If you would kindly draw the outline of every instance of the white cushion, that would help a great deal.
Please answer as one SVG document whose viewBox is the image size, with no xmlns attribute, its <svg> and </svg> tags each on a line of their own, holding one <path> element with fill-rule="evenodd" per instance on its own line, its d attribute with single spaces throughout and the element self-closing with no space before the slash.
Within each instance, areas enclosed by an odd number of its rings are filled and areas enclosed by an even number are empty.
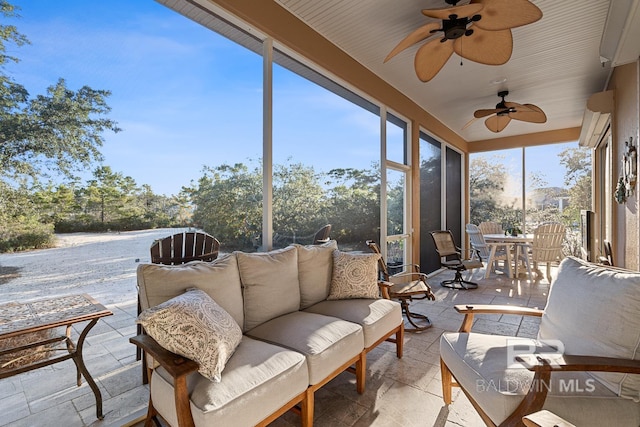
<svg viewBox="0 0 640 427">
<path fill-rule="evenodd" d="M 298 269 L 297 250 L 293 246 L 264 253 L 252 253 L 236 252 L 244 297 L 244 331 L 250 330 L 263 323 L 278 316 L 299 310 L 300 304 L 300 289 L 298 277 Z"/>
<path fill-rule="evenodd" d="M 360 353 L 364 348 L 364 341 L 362 328 L 357 324 L 332 317 L 311 313 L 297 311 L 273 319 L 247 332 L 247 335 L 297 351 L 306 356 L 309 373 L 309 384 L 313 385 L 322 382 L 346 362 Z"/>
<path fill-rule="evenodd" d="M 141 324 L 147 333 L 163 347 L 175 353 L 196 361 L 199 365 L 198 371 L 205 377 L 214 381 L 220 381 L 221 375 L 227 361 L 231 356 L 242 339 L 242 332 L 235 320 L 206 293 L 197 289 L 192 289 L 182 294 L 154 307 L 144 310 L 138 317 L 137 323 Z"/>
<path fill-rule="evenodd" d="M 329 294 L 332 276 L 333 264 L 333 252 L 337 247 L 337 243 L 334 239 L 320 245 L 294 245 L 298 252 L 298 272 L 301 298 L 300 309 L 304 309 L 314 304 L 325 300 Z"/>
<path fill-rule="evenodd" d="M 379 297 L 378 278 L 378 260 L 381 255 L 373 253 L 369 254 L 343 252 L 336 249 L 333 253 L 333 271 L 330 290 L 327 300 L 333 300 L 359 298 L 363 298 L 374 299 Z"/>
<path fill-rule="evenodd" d="M 363 328 L 365 348 L 369 348 L 382 338 L 387 337 L 392 330 L 396 328 L 403 322 L 401 306 L 398 302 L 385 299 L 352 299 L 350 300 L 344 300 L 322 301 L 304 310 L 306 312 L 321 314 L 338 318 L 358 324 Z"/>
<path fill-rule="evenodd" d="M 544 314 L 541 320 L 538 337 L 542 339 L 559 339 L 564 345 L 566 354 L 611 357 L 640 360 L 640 273 L 610 269 L 589 263 L 573 257 L 569 257 L 561 262 L 556 279 L 552 284 Z M 640 375 L 629 375 L 613 373 L 592 373 L 598 379 L 618 395 L 640 401 Z"/>
<path fill-rule="evenodd" d="M 487 414 L 496 425 L 502 423 L 517 407 L 522 400 L 533 379 L 533 373 L 516 363 L 509 363 L 509 358 L 517 351 L 524 352 L 531 347 L 535 347 L 537 353 L 552 353 L 553 349 L 534 339 L 472 333 L 443 333 L 440 342 L 440 350 L 441 358 L 461 385 Z M 586 427 L 599 427 L 611 424 L 612 414 L 615 414 L 616 426 L 640 426 L 640 406 L 632 400 L 618 397 L 589 373 L 579 372 L 559 372 L 552 375 L 550 384 L 536 384 L 535 387 L 547 387 L 549 391 L 543 408 L 551 411 L 577 426 Z"/>
<path fill-rule="evenodd" d="M 205 426 L 254 426 L 277 410 L 296 396 L 305 391 L 309 383 L 305 357 L 300 353 L 244 336 L 242 341 L 227 364 L 220 383 L 212 382 L 197 373 L 190 375 L 187 380 L 187 384 L 191 401 L 191 410 L 196 427 Z M 172 379 L 163 368 L 158 368 L 151 377 L 150 391 L 154 406 L 160 414 L 170 425 L 177 426 L 174 395 Z"/>
<path fill-rule="evenodd" d="M 196 261 L 181 265 L 140 264 L 137 269 L 137 279 L 139 290 L 140 304 L 143 309 L 155 306 L 183 293 L 188 288 L 195 287 L 204 291 L 232 316 L 238 324 L 242 326 L 244 322 L 243 303 L 240 278 L 235 255 L 229 254 L 210 262 Z"/>
</svg>

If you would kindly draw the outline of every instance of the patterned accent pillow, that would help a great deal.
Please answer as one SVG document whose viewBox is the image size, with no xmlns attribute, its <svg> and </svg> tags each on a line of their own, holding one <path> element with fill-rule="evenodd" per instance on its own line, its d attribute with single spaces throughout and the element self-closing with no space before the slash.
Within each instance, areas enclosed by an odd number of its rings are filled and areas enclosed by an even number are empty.
<svg viewBox="0 0 640 427">
<path fill-rule="evenodd" d="M 205 292 L 191 287 L 186 292 L 163 303 L 145 310 L 138 316 L 137 322 L 143 326 L 146 332 L 163 347 L 170 351 L 193 360 L 199 364 L 199 372 L 205 377 L 218 383 L 221 379 L 221 374 L 228 360 L 232 355 L 242 339 L 242 332 L 236 321 Z"/>
<path fill-rule="evenodd" d="M 370 254 L 348 253 L 335 250 L 333 253 L 333 270 L 330 291 L 330 293 L 326 300 L 352 299 L 359 298 L 369 298 L 374 299 L 379 297 L 378 278 L 378 264 L 379 254 Z"/>
</svg>

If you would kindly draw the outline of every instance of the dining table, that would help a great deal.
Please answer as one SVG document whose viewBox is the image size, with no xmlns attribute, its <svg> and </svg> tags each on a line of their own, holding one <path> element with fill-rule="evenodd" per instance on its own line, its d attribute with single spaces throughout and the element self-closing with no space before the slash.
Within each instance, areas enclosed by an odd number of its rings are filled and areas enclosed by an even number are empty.
<svg viewBox="0 0 640 427">
<path fill-rule="evenodd" d="M 513 249 L 515 256 L 514 278 L 518 278 L 519 273 L 518 271 L 520 255 L 521 250 L 527 251 L 527 246 L 533 242 L 533 234 L 523 234 L 513 235 L 502 233 L 498 234 L 483 234 L 483 237 L 487 243 L 497 243 L 506 244 L 513 247 Z M 531 280 L 531 270 L 528 258 L 525 258 L 529 280 Z M 492 250 L 496 250 L 494 245 Z"/>
</svg>

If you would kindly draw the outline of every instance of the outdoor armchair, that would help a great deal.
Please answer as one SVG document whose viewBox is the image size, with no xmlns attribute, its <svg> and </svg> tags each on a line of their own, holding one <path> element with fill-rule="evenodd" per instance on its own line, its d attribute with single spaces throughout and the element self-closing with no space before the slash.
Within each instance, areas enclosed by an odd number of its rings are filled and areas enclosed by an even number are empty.
<svg viewBox="0 0 640 427">
<path fill-rule="evenodd" d="M 466 304 L 454 307 L 465 316 L 459 332 L 447 332 L 442 335 L 440 345 L 443 398 L 447 405 L 452 401 L 452 386 L 460 386 L 487 426 L 523 426 L 522 417 L 545 409 L 576 425 L 584 427 L 609 425 L 638 427 L 640 421 L 640 273 L 604 267 L 570 257 L 562 261 L 557 277 L 552 285 L 545 310 L 539 308 Z M 471 332 L 475 314 L 504 314 L 512 316 L 533 316 L 541 318 L 537 339 Z"/>
</svg>

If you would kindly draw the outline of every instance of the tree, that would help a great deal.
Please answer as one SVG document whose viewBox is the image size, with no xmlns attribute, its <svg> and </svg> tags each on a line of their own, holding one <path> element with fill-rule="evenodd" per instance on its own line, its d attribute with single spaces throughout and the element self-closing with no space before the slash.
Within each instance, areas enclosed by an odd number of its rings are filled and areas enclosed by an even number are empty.
<svg viewBox="0 0 640 427">
<path fill-rule="evenodd" d="M 94 179 L 88 181 L 88 185 L 84 190 L 87 212 L 97 218 L 99 222 L 104 223 L 110 222 L 129 217 L 142 217 L 142 209 L 134 209 L 133 201 L 137 189 L 135 181 L 130 176 L 125 176 L 121 173 L 113 172 L 109 166 L 102 166 L 95 169 L 93 173 Z"/>
<path fill-rule="evenodd" d="M 111 93 L 106 90 L 95 90 L 87 86 L 75 91 L 68 89 L 64 79 L 60 78 L 57 83 L 49 87 L 46 94 L 32 97 L 24 86 L 16 82 L 4 72 L 4 67 L 8 61 L 19 62 L 17 57 L 7 55 L 7 44 L 12 44 L 18 47 L 28 43 L 28 39 L 17 31 L 16 26 L 0 24 L 0 177 L 16 179 L 27 176 L 35 180 L 52 172 L 56 172 L 71 178 L 75 171 L 84 170 L 94 162 L 103 159 L 99 149 L 104 141 L 102 134 L 108 130 L 115 132 L 120 131 L 116 123 L 105 116 L 111 110 L 105 100 Z M 16 7 L 4 0 L 0 0 L 0 9 L 5 19 L 17 17 Z"/>
<path fill-rule="evenodd" d="M 476 157 L 470 163 L 469 171 L 470 189 L 470 222 L 476 224 L 485 221 L 496 221 L 500 223 L 505 221 L 504 215 L 512 212 L 505 212 L 504 208 L 500 206 L 500 200 L 503 196 L 504 189 L 503 185 L 507 179 L 507 173 L 501 161 L 493 161 L 484 157 Z M 509 211 L 512 209 L 505 209 Z"/>
<path fill-rule="evenodd" d="M 328 172 L 329 202 L 329 210 L 330 214 L 328 221 L 333 225 L 332 236 L 343 244 L 348 244 L 355 248 L 357 244 L 364 249 L 364 242 L 368 239 L 378 239 L 380 234 L 380 175 L 378 166 L 374 166 L 374 170 L 363 170 L 350 168 L 342 169 L 334 169 Z"/>
<path fill-rule="evenodd" d="M 295 241 L 301 243 L 309 243 L 313 233 L 328 221 L 324 215 L 327 210 L 326 195 L 319 181 L 318 176 L 312 166 L 306 166 L 300 163 L 290 163 L 281 165 L 274 165 L 273 180 L 273 221 L 274 233 L 280 236 L 277 242 L 274 235 L 274 246 L 285 246 Z M 298 237 L 308 238 L 305 240 L 297 240 Z"/>
<path fill-rule="evenodd" d="M 245 250 L 254 248 L 258 246 L 262 228 L 262 168 L 258 166 L 251 170 L 245 165 L 240 163 L 233 165 L 224 164 L 214 167 L 205 166 L 201 177 L 189 187 L 183 187 L 183 193 L 187 195 L 194 207 L 193 216 L 193 224 L 218 238 L 224 245 L 226 250 L 241 249 Z"/>
<path fill-rule="evenodd" d="M 568 224 L 579 224 L 580 218 L 580 209 L 590 210 L 592 207 L 591 191 L 592 187 L 592 173 L 591 154 L 589 149 L 583 148 L 568 148 L 559 154 L 561 164 L 565 166 L 565 184 L 569 190 L 569 207 L 562 212 Z"/>
</svg>

